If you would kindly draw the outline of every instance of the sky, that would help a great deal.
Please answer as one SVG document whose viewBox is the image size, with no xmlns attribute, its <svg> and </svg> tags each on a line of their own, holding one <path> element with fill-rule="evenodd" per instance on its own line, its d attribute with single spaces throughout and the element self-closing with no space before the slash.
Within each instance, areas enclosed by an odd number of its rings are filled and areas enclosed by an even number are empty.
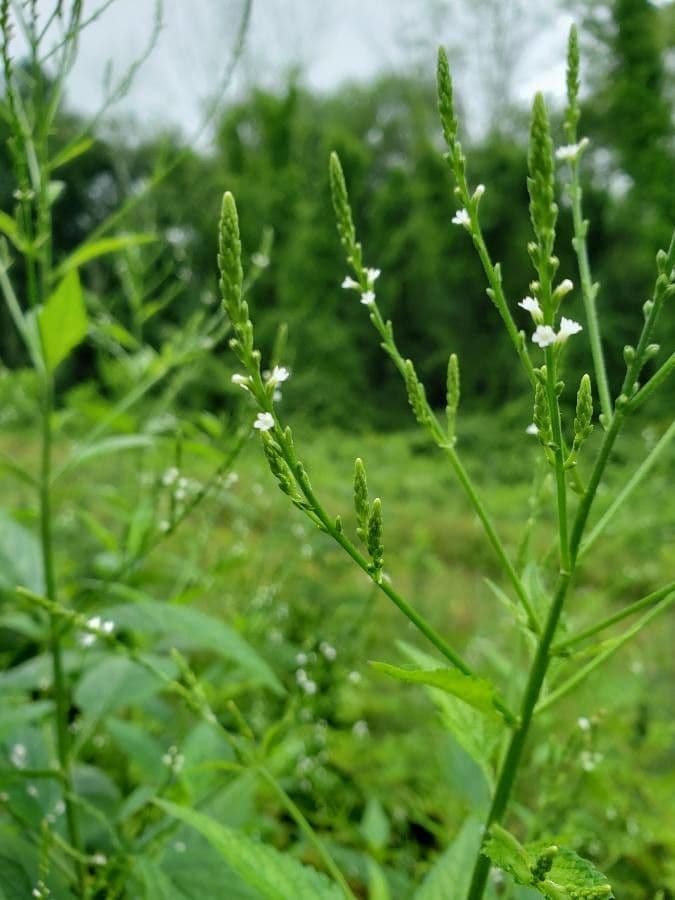
<svg viewBox="0 0 675 900">
<path fill-rule="evenodd" d="M 285 73 L 295 66 L 301 68 L 305 84 L 319 91 L 330 91 L 342 82 L 367 80 L 379 72 L 411 67 L 434 74 L 436 45 L 442 40 L 450 51 L 458 94 L 471 109 L 474 126 L 480 130 L 494 113 L 489 97 L 501 89 L 526 102 L 538 88 L 554 98 L 561 98 L 564 87 L 565 40 L 571 17 L 560 10 L 564 3 L 529 0 L 309 0 L 253 0 L 245 48 L 223 101 L 234 98 L 253 83 L 273 88 L 283 83 Z M 245 0 L 163 0 L 163 23 L 153 51 L 137 72 L 130 91 L 108 111 L 140 136 L 158 125 L 176 126 L 189 136 L 198 129 L 207 102 L 220 83 L 231 58 Z M 110 4 L 82 36 L 77 61 L 68 79 L 68 104 L 93 115 L 103 103 L 106 71 L 118 78 L 144 53 L 153 32 L 157 0 L 107 0 Z M 106 0 L 84 0 L 85 17 L 98 9 Z M 51 10 L 54 0 L 38 0 L 41 13 Z"/>
</svg>

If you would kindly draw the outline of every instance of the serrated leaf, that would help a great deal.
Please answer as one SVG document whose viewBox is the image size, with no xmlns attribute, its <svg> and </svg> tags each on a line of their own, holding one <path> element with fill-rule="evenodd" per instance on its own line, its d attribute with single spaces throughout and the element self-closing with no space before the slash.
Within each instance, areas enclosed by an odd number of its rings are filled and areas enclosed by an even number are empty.
<svg viewBox="0 0 675 900">
<path fill-rule="evenodd" d="M 466 896 L 474 863 L 480 847 L 482 836 L 482 825 L 476 820 L 468 819 L 455 839 L 438 859 L 414 895 L 414 900 L 447 900 Z"/>
<path fill-rule="evenodd" d="M 612 889 L 606 877 L 590 862 L 567 848 L 560 848 L 547 875 L 546 880 L 535 886 L 545 897 L 554 898 L 562 897 L 566 900 L 611 900 L 614 896 Z M 533 856 L 541 849 L 541 845 L 531 845 L 526 848 Z M 552 889 L 562 889 L 564 893 L 553 894 Z"/>
<path fill-rule="evenodd" d="M 240 832 L 222 825 L 205 815 L 158 798 L 155 803 L 171 816 L 199 831 L 219 853 L 235 873 L 247 884 L 257 890 L 261 897 L 267 900 L 343 900 L 342 890 L 321 873 L 301 864 L 292 857 L 249 838 Z"/>
<path fill-rule="evenodd" d="M 225 623 L 198 610 L 192 608 L 147 599 L 133 603 L 119 605 L 105 610 L 103 616 L 115 622 L 117 629 L 124 628 L 150 636 L 173 635 L 179 646 L 208 649 L 227 659 L 236 662 L 248 676 L 265 685 L 278 694 L 284 694 L 284 688 L 268 664 L 246 641 L 243 637 Z"/>
<path fill-rule="evenodd" d="M 484 845 L 483 849 L 494 865 L 506 872 L 520 885 L 530 885 L 532 881 L 531 867 L 534 861 L 525 849 L 514 836 L 497 824 L 493 824 L 490 830 L 490 834 Z"/>
<path fill-rule="evenodd" d="M 493 784 L 494 776 L 492 756 L 502 731 L 501 723 L 492 717 L 488 717 L 457 698 L 435 687 L 425 686 L 432 700 L 438 709 L 443 724 L 452 735 L 457 742 L 480 767 L 489 785 Z M 435 658 L 404 642 L 398 642 L 398 646 L 415 665 L 430 670 L 437 668 L 438 664 Z"/>
<path fill-rule="evenodd" d="M 407 669 L 380 662 L 371 662 L 371 666 L 376 670 L 393 678 L 407 683 L 418 684 L 436 688 L 454 696 L 470 706 L 486 714 L 499 718 L 500 714 L 495 707 L 496 689 L 488 680 L 466 675 L 457 669 L 445 668 L 437 668 L 432 670 L 420 669 Z"/>
<path fill-rule="evenodd" d="M 86 336 L 88 328 L 87 314 L 82 295 L 81 287 L 77 270 L 68 272 L 52 295 L 48 298 L 43 307 L 38 310 L 37 318 L 45 362 L 48 369 L 52 372 Z"/>
</svg>

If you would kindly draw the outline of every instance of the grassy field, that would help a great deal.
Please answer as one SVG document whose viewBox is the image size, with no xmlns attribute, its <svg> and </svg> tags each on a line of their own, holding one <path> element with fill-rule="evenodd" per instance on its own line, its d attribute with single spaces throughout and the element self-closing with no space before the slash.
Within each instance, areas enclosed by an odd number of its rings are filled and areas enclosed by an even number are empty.
<svg viewBox="0 0 675 900">
<path fill-rule="evenodd" d="M 487 801 L 486 775 L 449 731 L 441 709 L 423 689 L 392 682 L 368 666 L 368 660 L 406 661 L 406 646 L 424 646 L 399 612 L 328 537 L 319 533 L 277 489 L 255 440 L 247 443 L 231 474 L 185 523 L 112 586 L 109 579 L 132 553 L 147 520 L 160 515 L 167 500 L 155 476 L 171 466 L 168 444 L 90 462 L 58 481 L 57 558 L 63 598 L 82 610 L 114 601 L 147 598 L 200 608 L 230 623 L 266 658 L 288 692 L 276 698 L 221 670 L 208 655 L 196 658 L 215 705 L 234 699 L 259 736 L 282 717 L 285 735 L 278 770 L 285 786 L 349 872 L 364 873 L 364 847 L 376 855 L 396 897 L 402 898 L 456 831 L 468 807 L 479 808 Z M 542 716 L 531 744 L 528 776 L 519 783 L 513 823 L 520 834 L 552 833 L 594 858 L 613 879 L 620 898 L 651 897 L 651 884 L 674 883 L 675 820 L 671 806 L 675 736 L 672 722 L 673 624 L 667 614 L 656 621 L 567 699 Z M 371 493 L 383 497 L 385 571 L 399 589 L 477 669 L 493 677 L 513 703 L 523 688 L 526 643 L 497 592 L 505 587 L 477 522 L 445 462 L 417 433 L 359 434 L 297 428 L 296 441 L 323 504 L 352 530 L 352 460 L 360 455 L 367 463 Z M 507 411 L 499 418 L 467 418 L 459 441 L 504 541 L 515 558 L 520 553 L 529 585 L 538 584 L 542 607 L 555 573 L 552 521 L 553 498 L 540 467 L 537 440 L 526 434 L 521 411 Z M 585 627 L 672 579 L 675 557 L 672 459 L 661 462 L 598 543 L 578 577 L 564 626 Z M 235 816 L 240 824 L 280 846 L 293 845 L 299 836 L 274 797 L 259 787 L 247 790 Z M 630 475 L 640 455 L 659 435 L 635 422 L 617 453 L 595 515 L 599 515 Z M 34 527 L 26 487 L 3 476 L 4 508 L 28 528 Z M 185 743 L 189 714 L 158 712 L 146 727 L 156 737 Z M 187 444 L 181 469 L 191 491 L 206 478 L 213 464 Z M 5 434 L 2 451 L 30 469 L 35 447 L 24 433 Z M 83 759 L 93 761 L 112 737 L 103 727 L 81 747 Z M 543 565 L 535 567 L 523 550 L 526 522 L 533 513 L 533 484 L 540 498 L 528 546 Z M 307 692 L 298 670 L 316 686 Z M 566 672 L 586 662 L 583 652 Z M 311 848 L 300 851 L 311 862 Z M 65 443 L 56 452 L 65 459 Z"/>
</svg>

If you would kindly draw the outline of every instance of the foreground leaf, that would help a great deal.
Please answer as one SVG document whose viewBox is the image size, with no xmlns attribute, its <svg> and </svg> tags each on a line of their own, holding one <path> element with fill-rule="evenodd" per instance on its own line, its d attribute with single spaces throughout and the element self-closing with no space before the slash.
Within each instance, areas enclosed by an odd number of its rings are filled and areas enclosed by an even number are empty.
<svg viewBox="0 0 675 900">
<path fill-rule="evenodd" d="M 271 900 L 343 900 L 342 890 L 323 874 L 300 863 L 292 857 L 251 839 L 236 830 L 223 826 L 214 820 L 198 812 L 159 799 L 154 802 L 170 815 L 200 832 L 220 854 L 230 867 L 244 882 L 258 891 L 261 897 Z"/>
<path fill-rule="evenodd" d="M 59 265 L 57 273 L 62 275 L 83 265 L 88 262 L 101 256 L 116 252 L 125 248 L 155 241 L 154 235 L 133 233 L 105 238 L 96 241 L 83 243 Z"/>
<path fill-rule="evenodd" d="M 237 663 L 248 676 L 265 685 L 278 694 L 284 694 L 283 687 L 269 665 L 248 643 L 243 637 L 225 623 L 196 609 L 147 599 L 132 603 L 122 604 L 106 609 L 103 615 L 115 622 L 117 630 L 125 629 L 152 636 L 166 635 L 178 640 L 178 646 L 211 650 L 221 656 Z"/>
<path fill-rule="evenodd" d="M 541 842 L 522 846 L 514 836 L 497 824 L 492 824 L 490 835 L 484 846 L 484 851 L 494 865 L 508 873 L 517 884 L 530 886 L 550 900 L 610 900 L 614 897 L 612 889 L 605 876 L 591 863 L 570 850 Z"/>
<path fill-rule="evenodd" d="M 46 366 L 52 372 L 86 336 L 88 328 L 88 321 L 77 270 L 68 273 L 37 314 L 39 329 Z"/>
<path fill-rule="evenodd" d="M 474 819 L 468 819 L 456 838 L 438 859 L 415 894 L 413 900 L 447 900 L 464 897 L 467 892 L 474 862 L 480 847 L 482 832 L 482 825 Z"/>
<path fill-rule="evenodd" d="M 373 668 L 395 679 L 409 683 L 420 684 L 439 689 L 458 698 L 470 706 L 488 715 L 499 717 L 499 713 L 495 706 L 495 701 L 497 694 L 495 687 L 488 680 L 466 675 L 456 669 L 446 668 L 439 668 L 431 670 L 421 669 L 409 669 L 398 667 L 381 662 L 371 662 Z"/>
</svg>

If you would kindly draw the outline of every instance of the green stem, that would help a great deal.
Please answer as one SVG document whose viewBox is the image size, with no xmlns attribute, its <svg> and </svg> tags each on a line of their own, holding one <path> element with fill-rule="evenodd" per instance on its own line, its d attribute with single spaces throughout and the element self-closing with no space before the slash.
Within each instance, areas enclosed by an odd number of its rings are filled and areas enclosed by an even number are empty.
<svg viewBox="0 0 675 900">
<path fill-rule="evenodd" d="M 618 638 L 610 642 L 608 647 L 591 660 L 588 664 L 580 669 L 569 679 L 548 695 L 536 708 L 535 712 L 538 714 L 548 709 L 555 703 L 579 685 L 597 668 L 602 665 L 610 658 L 626 643 L 648 624 L 654 618 L 670 606 L 675 599 L 675 592 L 671 592 L 663 601 L 659 603 Z"/>
<path fill-rule="evenodd" d="M 302 812 L 265 766 L 261 765 L 256 768 L 262 777 L 273 790 L 278 798 L 290 814 L 302 832 L 317 851 L 326 868 L 343 891 L 345 897 L 355 900 L 355 896 L 349 887 L 348 883 L 324 844 L 304 816 Z"/>
<path fill-rule="evenodd" d="M 660 367 L 635 395 L 632 399 L 629 407 L 631 412 L 637 410 L 654 392 L 660 388 L 675 370 L 675 351 Z"/>
<path fill-rule="evenodd" d="M 513 732 L 501 769 L 492 802 L 485 825 L 485 833 L 493 823 L 501 820 L 506 810 L 520 764 L 535 709 L 551 658 L 550 649 L 564 604 L 571 577 L 568 572 L 562 572 L 529 675 L 521 707 L 519 724 Z M 468 894 L 466 900 L 482 900 L 491 864 L 487 856 L 480 854 L 476 862 Z"/>
<path fill-rule="evenodd" d="M 57 753 L 64 784 L 64 799 L 69 840 L 76 851 L 81 853 L 81 843 L 76 809 L 72 799 L 72 779 L 70 770 L 68 721 L 69 701 L 63 666 L 58 617 L 50 612 L 50 651 L 52 659 L 53 686 L 55 697 L 55 714 Z M 42 416 L 42 437 L 39 497 L 40 527 L 40 539 L 46 597 L 51 604 L 57 604 L 57 593 L 54 568 L 50 480 L 51 476 L 52 429 L 51 424 L 53 409 L 53 383 L 50 376 L 45 374 Z M 79 863 L 77 870 L 80 893 L 84 897 L 85 887 L 84 868 Z"/>
<path fill-rule="evenodd" d="M 578 555 L 579 559 L 583 558 L 614 517 L 617 512 L 644 479 L 653 467 L 675 435 L 675 422 L 674 420 L 650 452 L 601 518 L 596 524 L 580 548 Z"/>
<path fill-rule="evenodd" d="M 582 191 L 579 180 L 578 160 L 574 160 L 570 162 L 571 180 L 569 193 L 571 198 L 574 235 L 572 242 L 577 258 L 583 300 L 586 316 L 586 321 L 601 409 L 608 423 L 612 416 L 612 404 L 608 382 L 596 305 L 598 286 L 592 282 L 586 239 L 589 223 L 583 220 L 582 205 Z"/>
<path fill-rule="evenodd" d="M 613 625 L 662 600 L 675 590 L 675 582 L 672 582 L 662 588 L 630 604 L 611 616 L 554 645 L 552 654 L 561 654 L 589 638 L 605 630 Z"/>
<path fill-rule="evenodd" d="M 568 535 L 567 508 L 567 490 L 561 418 L 556 386 L 556 356 L 553 348 L 549 346 L 546 350 L 547 374 L 547 390 L 553 439 L 554 445 L 557 507 L 558 513 L 558 526 L 560 553 L 560 564 L 562 572 L 570 572 L 570 551 Z"/>
</svg>

